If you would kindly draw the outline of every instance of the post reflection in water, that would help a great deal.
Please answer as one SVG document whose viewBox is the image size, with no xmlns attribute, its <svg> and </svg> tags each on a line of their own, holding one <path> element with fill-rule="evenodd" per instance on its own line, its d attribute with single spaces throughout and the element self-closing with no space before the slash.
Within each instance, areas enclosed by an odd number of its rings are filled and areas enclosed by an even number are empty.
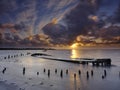
<svg viewBox="0 0 120 90">
<path fill-rule="evenodd" d="M 69 56 L 73 59 L 78 58 L 80 58 L 81 53 L 79 49 L 72 49 L 71 52 L 71 56 Z"/>
<path fill-rule="evenodd" d="M 75 77 L 74 80 L 74 90 L 77 90 L 77 82 Z"/>
<path fill-rule="evenodd" d="M 75 72 L 75 71 L 72 71 L 69 73 L 70 77 L 70 81 L 71 89 L 76 90 L 78 90 L 85 89 L 85 88 L 87 85 L 87 81 L 85 79 L 87 78 L 83 77 L 81 79 L 81 77 L 77 75 L 79 74 L 76 74 L 76 78 L 73 77 L 73 76 Z M 71 49 L 71 54 L 70 58 L 74 60 L 75 59 L 84 57 L 83 56 L 83 52 L 79 49 L 75 49 L 77 48 L 73 49 L 75 48 Z M 82 68 L 78 67 L 80 68 L 75 68 L 76 70 L 76 72 L 80 69 L 82 70 L 84 68 L 80 67 Z"/>
</svg>

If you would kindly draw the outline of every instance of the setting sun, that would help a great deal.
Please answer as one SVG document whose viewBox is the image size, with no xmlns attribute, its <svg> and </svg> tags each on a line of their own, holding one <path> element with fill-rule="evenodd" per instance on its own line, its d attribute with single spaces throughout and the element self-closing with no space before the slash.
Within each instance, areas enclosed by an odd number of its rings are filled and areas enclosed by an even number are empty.
<svg viewBox="0 0 120 90">
<path fill-rule="evenodd" d="M 73 43 L 70 47 L 73 49 L 79 48 L 79 46 L 84 46 L 83 43 Z"/>
<path fill-rule="evenodd" d="M 69 47 L 73 48 L 77 48 L 78 47 L 78 43 L 74 43 Z"/>
</svg>

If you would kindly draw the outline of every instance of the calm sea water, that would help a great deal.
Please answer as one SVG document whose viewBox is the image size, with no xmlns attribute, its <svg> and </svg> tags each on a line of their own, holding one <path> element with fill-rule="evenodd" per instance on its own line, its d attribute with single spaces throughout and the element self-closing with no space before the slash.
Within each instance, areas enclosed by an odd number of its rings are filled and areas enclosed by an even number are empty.
<svg viewBox="0 0 120 90">
<path fill-rule="evenodd" d="M 112 64 L 115 65 L 120 66 L 120 49 L 73 49 L 71 50 L 55 50 L 46 52 L 46 53 L 51 55 L 56 58 L 66 58 L 67 60 L 67 58 L 71 59 L 78 58 L 111 58 L 112 60 Z"/>
<path fill-rule="evenodd" d="M 0 71 L 2 71 L 5 66 L 7 69 L 4 75 L 2 72 L 0 72 L 0 81 L 2 81 L 6 84 L 11 85 L 15 84 L 18 88 L 17 90 L 20 88 L 22 88 L 26 90 L 48 90 L 46 89 L 53 90 L 119 90 L 120 88 L 119 84 L 120 82 L 120 78 L 119 74 L 120 68 L 120 49 L 74 49 L 70 50 L 49 50 L 45 52 L 46 51 L 38 50 L 21 50 L 15 51 L 11 50 L 5 51 L 0 51 Z M 40 58 L 41 57 L 33 57 L 29 55 L 26 55 L 27 52 L 34 53 L 38 52 L 47 54 L 52 55 L 52 57 L 56 58 L 73 59 L 74 61 L 74 58 L 111 58 L 112 60 L 112 67 L 94 67 L 91 65 L 83 65 L 70 63 L 58 61 L 54 61 Z M 5 56 L 11 55 L 15 55 L 18 54 L 19 56 L 19 57 L 8 59 L 4 59 Z M 102 75 L 104 74 L 104 70 L 108 71 L 107 72 L 107 74 L 106 78 L 102 79 Z M 22 70 L 24 66 L 26 68 L 26 72 L 25 75 L 22 74 Z M 89 79 L 86 78 L 86 74 L 87 70 L 89 73 Z M 92 77 L 90 73 L 92 69 L 94 71 L 94 75 Z M 61 79 L 60 73 L 62 69 L 63 71 L 63 76 Z M 0 83 L 0 89 L 2 86 L 3 90 L 6 90 L 5 86 L 4 88 L 2 83 L 1 85 Z M 79 76 L 78 74 L 78 70 L 81 70 L 81 75 Z M 50 75 L 48 78 L 48 68 L 50 71 Z M 21 52 L 22 53 L 25 54 L 24 56 L 20 56 Z M 69 70 L 68 74 L 66 74 L 66 70 L 68 69 Z M 45 67 L 46 71 L 44 74 L 43 70 Z M 55 69 L 57 69 L 57 73 L 55 73 Z M 76 78 L 74 78 L 74 74 L 76 74 Z M 37 72 L 39 72 L 39 75 L 37 75 Z"/>
</svg>

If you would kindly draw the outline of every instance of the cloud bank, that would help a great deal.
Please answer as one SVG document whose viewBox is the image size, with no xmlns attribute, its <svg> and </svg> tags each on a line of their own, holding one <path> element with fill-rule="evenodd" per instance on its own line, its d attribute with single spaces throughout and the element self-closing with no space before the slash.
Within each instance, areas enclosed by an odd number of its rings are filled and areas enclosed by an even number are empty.
<svg viewBox="0 0 120 90">
<path fill-rule="evenodd" d="M 82 45 L 88 45 L 109 44 L 107 45 L 114 44 L 119 45 L 120 43 L 120 19 L 119 21 L 120 15 L 120 9 L 119 0 L 36 0 L 32 1 L 28 0 L 12 0 L 10 3 L 9 0 L 1 0 L 0 3 L 1 8 L 0 9 L 0 41 L 1 45 L 0 47 L 26 47 L 24 46 L 33 47 L 47 46 L 64 45 L 70 45 L 76 42 L 78 43 L 82 43 Z"/>
</svg>

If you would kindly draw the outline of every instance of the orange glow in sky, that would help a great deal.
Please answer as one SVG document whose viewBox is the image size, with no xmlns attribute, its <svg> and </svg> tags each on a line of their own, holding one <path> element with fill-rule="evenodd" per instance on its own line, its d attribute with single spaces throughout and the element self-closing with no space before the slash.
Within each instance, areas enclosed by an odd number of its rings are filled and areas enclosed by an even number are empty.
<svg viewBox="0 0 120 90">
<path fill-rule="evenodd" d="M 57 24 L 58 22 L 59 21 L 55 18 L 53 18 L 52 21 L 53 24 Z"/>
<path fill-rule="evenodd" d="M 29 37 L 30 42 L 33 38 L 32 36 L 29 36 Z"/>
<path fill-rule="evenodd" d="M 73 49 L 77 48 L 78 47 L 78 43 L 73 43 L 70 47 Z"/>
<path fill-rule="evenodd" d="M 80 47 L 80 46 L 84 46 L 84 44 L 79 42 L 80 43 L 74 43 L 69 47 L 72 49 L 76 49 Z"/>
</svg>

